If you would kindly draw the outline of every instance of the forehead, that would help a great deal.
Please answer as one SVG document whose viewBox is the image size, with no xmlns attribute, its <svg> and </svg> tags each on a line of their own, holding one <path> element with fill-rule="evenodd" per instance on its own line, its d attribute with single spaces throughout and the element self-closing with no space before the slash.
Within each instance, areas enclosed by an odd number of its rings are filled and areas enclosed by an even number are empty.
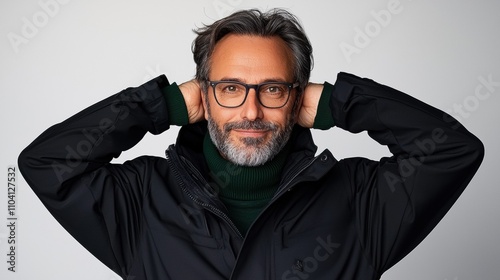
<svg viewBox="0 0 500 280">
<path fill-rule="evenodd" d="M 210 72 L 210 79 L 215 80 L 226 78 L 238 79 L 250 83 L 256 83 L 271 79 L 277 79 L 291 82 L 293 78 L 293 63 L 291 50 L 281 38 L 275 36 L 271 37 L 266 37 L 250 35 L 240 35 L 230 34 L 221 39 L 216 45 L 212 54 Z"/>
</svg>

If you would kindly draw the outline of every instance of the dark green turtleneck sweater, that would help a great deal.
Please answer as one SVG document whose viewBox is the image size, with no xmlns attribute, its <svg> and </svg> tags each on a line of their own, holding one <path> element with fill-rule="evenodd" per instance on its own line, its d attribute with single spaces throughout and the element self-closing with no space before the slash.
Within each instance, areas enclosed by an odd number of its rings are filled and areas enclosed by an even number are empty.
<svg viewBox="0 0 500 280">
<path fill-rule="evenodd" d="M 287 144 L 282 151 L 271 160 L 260 166 L 252 167 L 238 166 L 228 161 L 222 157 L 208 135 L 207 133 L 204 140 L 204 154 L 210 171 L 210 175 L 214 182 L 216 182 L 219 188 L 219 197 L 226 207 L 228 211 L 228 215 L 235 224 L 242 234 L 245 234 L 252 223 L 269 202 L 275 193 L 281 178 L 281 173 L 290 149 Z"/>
<path fill-rule="evenodd" d="M 247 167 L 237 166 L 226 160 L 221 156 L 207 133 L 204 140 L 203 149 L 207 164 L 210 170 L 210 176 L 219 188 L 219 197 L 225 205 L 227 209 L 228 215 L 242 234 L 245 235 L 249 227 L 269 202 L 275 193 L 281 178 L 281 173 L 287 157 L 290 151 L 290 144 L 287 144 L 283 150 L 274 158 L 270 161 L 261 166 L 253 167 Z M 177 85 L 175 83 L 163 89 L 166 100 L 169 119 L 169 123 L 173 125 L 184 125 L 188 123 L 187 109 L 180 91 Z M 329 105 L 330 97 L 334 87 L 331 84 L 325 83 L 314 124 L 314 128 L 327 129 L 333 126 L 333 119 Z"/>
</svg>

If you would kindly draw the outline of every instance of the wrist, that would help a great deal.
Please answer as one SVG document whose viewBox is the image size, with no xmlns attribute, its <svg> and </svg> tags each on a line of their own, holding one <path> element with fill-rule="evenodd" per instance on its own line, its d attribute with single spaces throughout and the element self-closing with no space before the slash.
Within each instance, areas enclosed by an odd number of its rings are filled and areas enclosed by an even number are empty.
<svg viewBox="0 0 500 280">
<path fill-rule="evenodd" d="M 325 130 L 330 128 L 334 126 L 333 114 L 330 106 L 330 102 L 331 96 L 333 92 L 334 86 L 329 83 L 325 81 L 319 102 L 316 114 L 314 121 L 313 128 Z"/>
<path fill-rule="evenodd" d="M 167 111 L 169 120 L 169 124 L 174 125 L 182 126 L 188 124 L 188 114 L 186 105 L 182 94 L 177 84 L 173 82 L 171 85 L 167 86 L 162 89 L 164 97 L 166 101 L 167 107 Z"/>
</svg>

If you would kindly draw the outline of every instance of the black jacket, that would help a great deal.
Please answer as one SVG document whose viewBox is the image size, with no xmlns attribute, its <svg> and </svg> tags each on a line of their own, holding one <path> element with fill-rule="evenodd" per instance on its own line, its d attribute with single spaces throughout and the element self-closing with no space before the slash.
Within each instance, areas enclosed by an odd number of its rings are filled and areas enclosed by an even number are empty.
<svg viewBox="0 0 500 280">
<path fill-rule="evenodd" d="M 336 126 L 354 133 L 365 131 L 380 144 L 387 145 L 393 155 L 374 161 L 363 158 L 351 158 L 337 161 L 327 149 L 315 157 L 316 149 L 308 129 L 296 127 L 293 138 L 293 150 L 287 161 L 277 193 L 243 237 L 229 218 L 213 184 L 209 183 L 202 148 L 202 140 L 206 130 L 206 122 L 182 127 L 176 145 L 169 146 L 165 158 L 145 156 L 120 164 L 110 164 L 111 160 L 140 141 L 146 132 L 158 134 L 169 128 L 169 118 L 161 88 L 169 84 L 163 75 L 139 87 L 126 89 L 49 128 L 22 152 L 19 159 L 19 167 L 25 179 L 55 218 L 88 250 L 109 267 L 126 279 L 282 279 L 379 279 L 381 274 L 410 252 L 429 233 L 455 202 L 479 167 L 484 152 L 482 143 L 448 115 L 392 88 L 345 73 L 340 73 L 331 93 L 329 104 Z"/>
</svg>

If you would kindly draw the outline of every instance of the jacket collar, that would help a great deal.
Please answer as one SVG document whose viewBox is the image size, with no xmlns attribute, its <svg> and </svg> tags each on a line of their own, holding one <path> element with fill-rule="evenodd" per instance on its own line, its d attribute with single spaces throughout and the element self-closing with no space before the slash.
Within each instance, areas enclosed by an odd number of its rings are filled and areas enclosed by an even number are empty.
<svg viewBox="0 0 500 280">
<path fill-rule="evenodd" d="M 280 185 L 287 185 L 289 181 L 296 178 L 298 173 L 304 170 L 306 166 L 311 165 L 315 159 L 317 148 L 313 140 L 310 129 L 304 128 L 300 126 L 296 125 L 293 130 L 292 134 L 289 141 L 291 141 L 291 151 L 283 170 Z M 174 148 L 177 154 L 181 157 L 188 160 L 201 174 L 208 183 L 210 180 L 209 171 L 203 152 L 203 140 L 208 130 L 206 121 L 197 123 L 186 125 L 181 128 Z M 322 164 L 322 166 L 315 165 L 315 167 L 310 169 L 313 172 L 309 174 L 309 178 L 313 180 L 322 177 L 330 169 L 332 165 L 326 165 Z M 326 156 L 330 160 L 336 161 L 329 151 L 327 149 L 319 155 L 320 159 Z"/>
<path fill-rule="evenodd" d="M 290 138 L 291 144 L 291 151 L 288 157 L 281 176 L 280 186 L 277 191 L 275 198 L 279 197 L 282 192 L 293 187 L 297 183 L 304 180 L 318 180 L 330 171 L 337 161 L 327 149 L 315 158 L 317 147 L 314 142 L 310 130 L 296 125 Z M 179 157 L 190 162 L 201 174 L 205 178 L 206 182 L 210 182 L 209 171 L 203 152 L 203 141 L 205 136 L 208 131 L 206 121 L 198 123 L 184 126 L 180 129 L 177 139 L 176 144 L 171 146 L 169 150 L 173 149 Z M 216 205 L 223 207 L 217 200 L 209 199 Z M 213 192 L 209 186 L 204 186 L 210 188 L 201 194 Z"/>
</svg>

